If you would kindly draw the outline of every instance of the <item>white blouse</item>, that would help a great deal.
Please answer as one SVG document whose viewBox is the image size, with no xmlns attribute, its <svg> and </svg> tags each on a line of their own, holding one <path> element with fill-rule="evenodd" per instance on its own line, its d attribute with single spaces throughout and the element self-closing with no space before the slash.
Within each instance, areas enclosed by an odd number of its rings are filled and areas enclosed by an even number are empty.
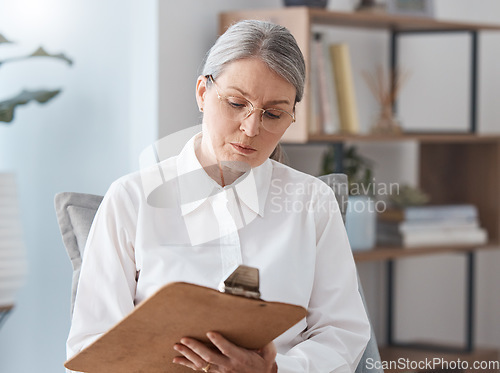
<svg viewBox="0 0 500 373">
<path fill-rule="evenodd" d="M 223 188 L 205 173 L 195 155 L 193 137 L 178 156 L 170 158 L 151 168 L 121 178 L 113 183 L 102 201 L 89 234 L 84 254 L 71 328 L 67 343 L 68 358 L 73 356 L 130 313 L 136 305 L 151 295 L 167 282 L 181 281 L 216 288 L 224 277 L 239 263 L 259 268 L 261 298 L 268 301 L 277 301 L 300 305 L 308 309 L 308 316 L 274 341 L 278 352 L 276 359 L 279 372 L 354 372 L 370 336 L 369 323 L 359 293 L 355 266 L 342 219 L 332 189 L 318 179 L 271 160 L 247 172 L 232 184 Z"/>
</svg>

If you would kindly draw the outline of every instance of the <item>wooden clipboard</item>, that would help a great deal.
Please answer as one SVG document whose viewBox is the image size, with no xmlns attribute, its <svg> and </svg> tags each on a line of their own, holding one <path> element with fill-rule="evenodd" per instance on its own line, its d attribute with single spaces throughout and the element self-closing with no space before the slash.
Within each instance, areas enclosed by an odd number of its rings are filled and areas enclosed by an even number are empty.
<svg viewBox="0 0 500 373">
<path fill-rule="evenodd" d="M 268 302 L 220 292 L 211 288 L 180 282 L 175 282 L 164 286 L 137 307 L 124 319 L 89 346 L 63 364 L 70 370 L 89 373 L 147 373 L 183 373 L 192 372 L 191 369 L 172 363 L 173 358 L 180 355 L 172 347 L 183 337 L 187 336 L 195 338 L 209 345 L 212 344 L 205 335 L 209 331 L 216 331 L 235 344 L 250 349 L 258 349 L 264 346 L 298 322 L 307 315 L 307 310 L 299 306 L 276 302 Z"/>
</svg>

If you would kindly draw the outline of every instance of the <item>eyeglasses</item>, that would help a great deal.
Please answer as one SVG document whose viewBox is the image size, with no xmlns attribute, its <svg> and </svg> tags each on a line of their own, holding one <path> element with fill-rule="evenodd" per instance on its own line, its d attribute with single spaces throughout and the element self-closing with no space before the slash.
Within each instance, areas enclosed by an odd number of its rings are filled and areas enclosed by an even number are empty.
<svg viewBox="0 0 500 373">
<path fill-rule="evenodd" d="M 287 129 L 295 120 L 295 115 L 281 109 L 273 108 L 264 109 L 255 107 L 251 102 L 244 98 L 232 96 L 224 96 L 220 94 L 217 86 L 212 75 L 208 75 L 207 79 L 213 83 L 219 100 L 221 115 L 227 119 L 236 122 L 240 122 L 249 117 L 256 110 L 262 111 L 260 117 L 263 128 L 269 132 L 278 133 Z"/>
</svg>

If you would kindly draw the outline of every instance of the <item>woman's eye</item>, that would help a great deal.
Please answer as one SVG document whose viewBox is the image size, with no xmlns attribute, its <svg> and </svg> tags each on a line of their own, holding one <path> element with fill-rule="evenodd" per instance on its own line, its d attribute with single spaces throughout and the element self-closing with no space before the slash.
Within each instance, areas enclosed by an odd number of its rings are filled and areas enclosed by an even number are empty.
<svg viewBox="0 0 500 373">
<path fill-rule="evenodd" d="M 246 103 L 243 102 L 238 100 L 228 99 L 227 102 L 229 106 L 233 108 L 240 109 L 246 107 Z"/>
<path fill-rule="evenodd" d="M 282 113 L 280 111 L 274 110 L 266 110 L 265 112 L 265 116 L 270 119 L 280 119 L 280 117 Z"/>
</svg>

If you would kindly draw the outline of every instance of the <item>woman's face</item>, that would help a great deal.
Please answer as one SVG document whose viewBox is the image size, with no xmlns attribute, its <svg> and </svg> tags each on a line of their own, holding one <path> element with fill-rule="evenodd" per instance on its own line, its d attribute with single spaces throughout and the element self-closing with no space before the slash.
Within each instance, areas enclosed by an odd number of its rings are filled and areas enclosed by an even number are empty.
<svg viewBox="0 0 500 373">
<path fill-rule="evenodd" d="M 295 87 L 272 71 L 260 59 L 253 58 L 234 61 L 226 67 L 223 73 L 218 76 L 215 81 L 216 85 L 209 83 L 207 89 L 207 78 L 202 76 L 198 78 L 196 90 L 198 106 L 203 109 L 203 134 L 200 151 L 197 153 L 201 164 L 205 166 L 211 165 L 221 162 L 243 162 L 253 168 L 263 164 L 273 151 L 287 128 L 284 128 L 278 132 L 269 132 L 261 126 L 261 110 L 256 110 L 248 117 L 239 121 L 231 120 L 221 114 L 220 102 L 217 93 L 216 88 L 221 96 L 232 96 L 240 98 L 244 98 L 252 103 L 254 107 L 266 109 L 271 108 L 280 109 L 293 114 L 294 103 L 296 92 Z"/>
</svg>

